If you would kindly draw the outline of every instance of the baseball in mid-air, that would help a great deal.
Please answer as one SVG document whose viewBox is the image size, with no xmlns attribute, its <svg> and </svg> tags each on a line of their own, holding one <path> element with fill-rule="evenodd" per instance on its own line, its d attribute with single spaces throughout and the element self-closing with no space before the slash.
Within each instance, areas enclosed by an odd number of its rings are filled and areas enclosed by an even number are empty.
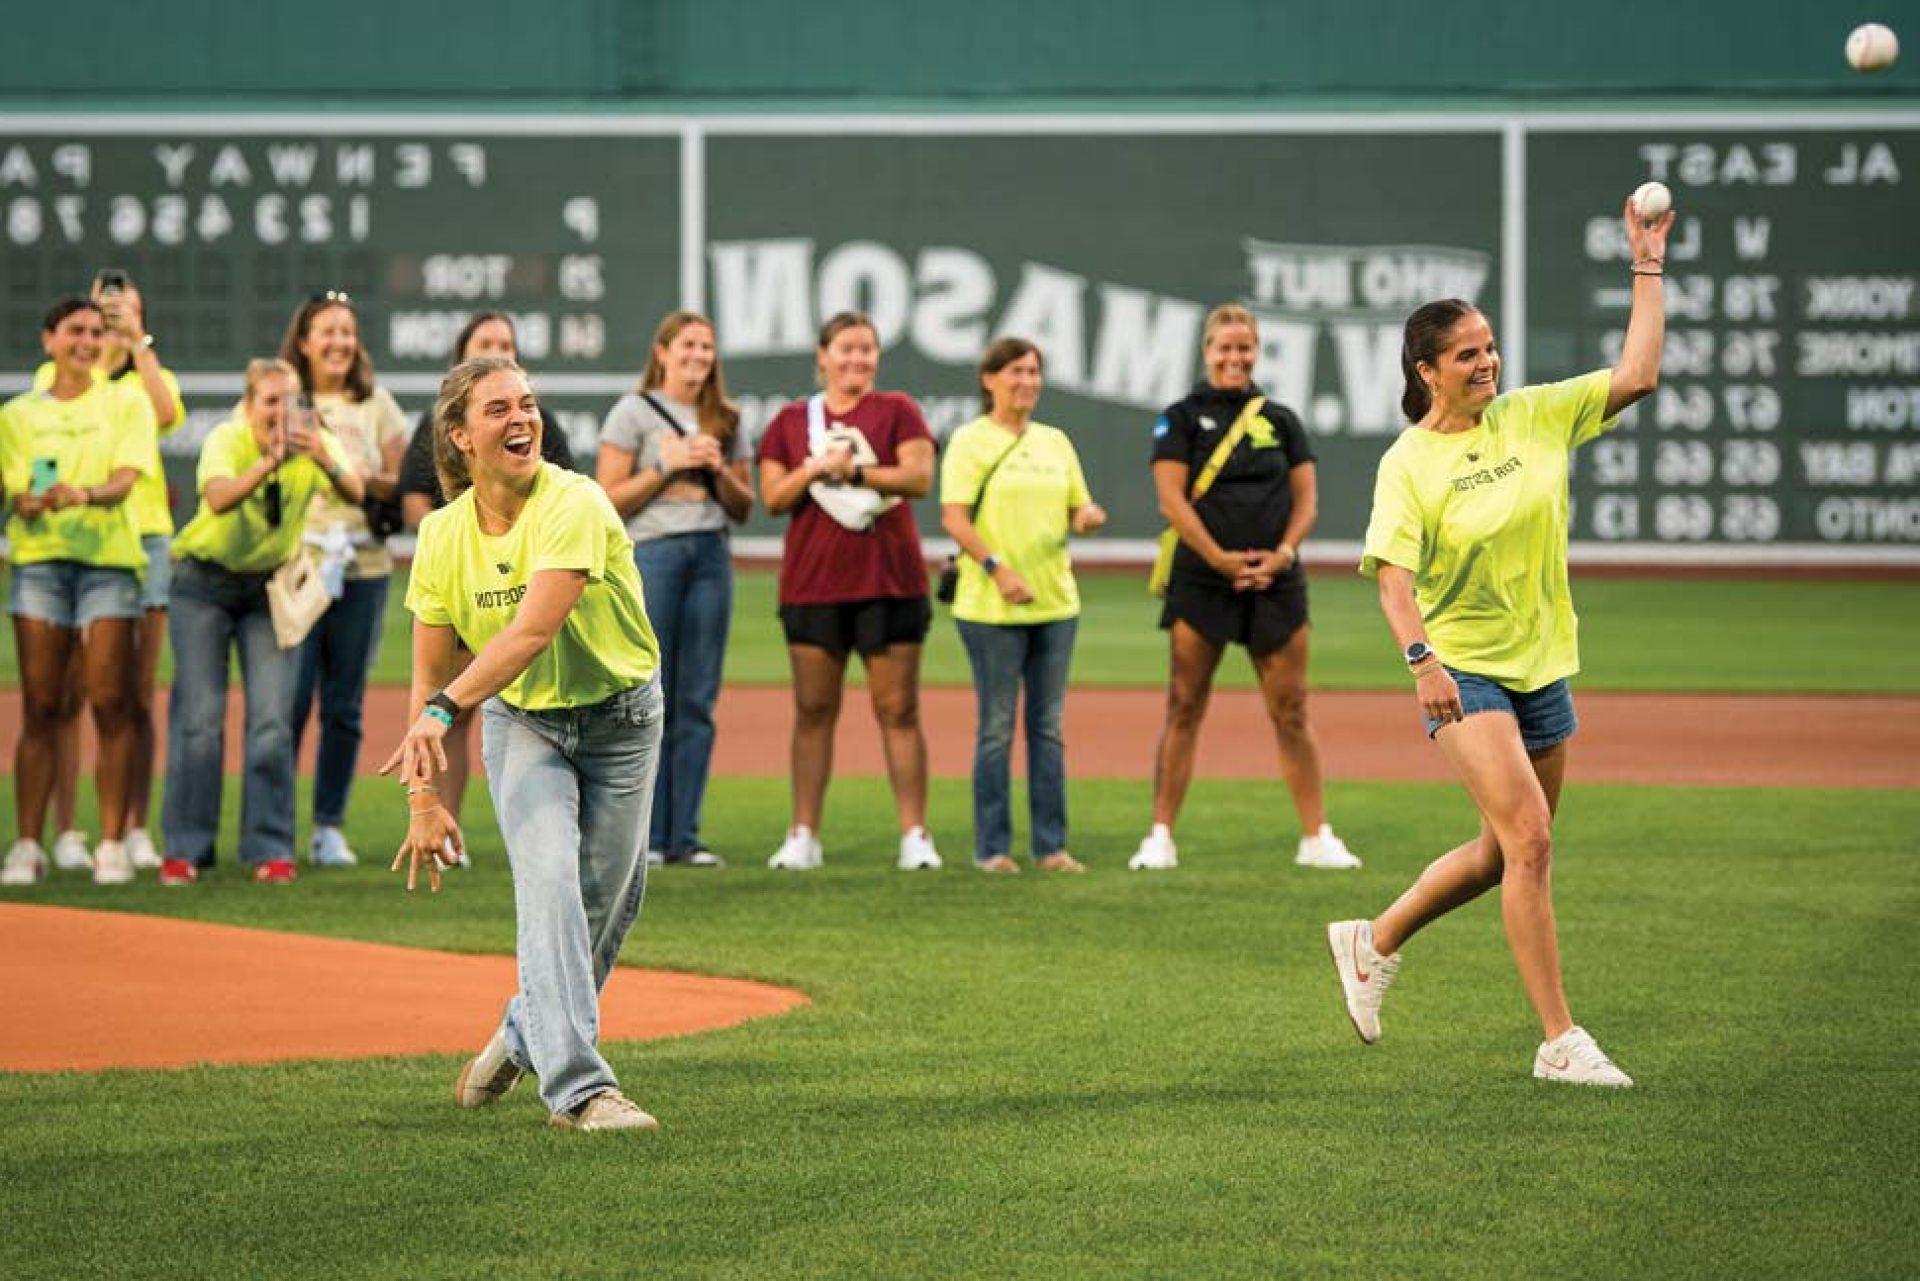
<svg viewBox="0 0 1920 1281">
<path fill-rule="evenodd" d="M 1878 23 L 1866 23 L 1857 27 L 1850 33 L 1845 46 L 1847 60 L 1855 70 L 1866 73 L 1880 72 L 1889 68 L 1897 61 L 1899 50 L 1898 38 L 1888 26 Z"/>
<path fill-rule="evenodd" d="M 1672 207 L 1671 191 L 1664 183 L 1657 181 L 1648 181 L 1637 188 L 1630 199 L 1635 211 L 1643 222 L 1651 223 L 1661 217 Z"/>
</svg>

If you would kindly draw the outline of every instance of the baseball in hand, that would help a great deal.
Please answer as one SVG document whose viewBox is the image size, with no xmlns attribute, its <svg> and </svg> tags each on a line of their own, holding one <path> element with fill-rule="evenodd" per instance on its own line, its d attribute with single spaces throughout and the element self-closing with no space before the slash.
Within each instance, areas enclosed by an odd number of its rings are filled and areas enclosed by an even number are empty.
<svg viewBox="0 0 1920 1281">
<path fill-rule="evenodd" d="M 1848 62 L 1857 72 L 1870 73 L 1882 71 L 1891 67 L 1897 59 L 1899 51 L 1898 39 L 1890 27 L 1877 23 L 1866 23 L 1855 28 L 1846 40 L 1845 51 Z"/>
<path fill-rule="evenodd" d="M 1659 181 L 1648 181 L 1637 188 L 1631 197 L 1632 205 L 1642 222 L 1652 224 L 1671 209 L 1672 200 L 1669 188 Z"/>
</svg>

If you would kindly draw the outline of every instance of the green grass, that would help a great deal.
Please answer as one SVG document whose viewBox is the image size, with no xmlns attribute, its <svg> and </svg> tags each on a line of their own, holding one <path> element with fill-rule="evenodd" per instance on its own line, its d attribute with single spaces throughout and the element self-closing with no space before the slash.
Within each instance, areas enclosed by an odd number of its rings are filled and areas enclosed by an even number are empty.
<svg viewBox="0 0 1920 1281">
<path fill-rule="evenodd" d="M 1574 590 L 1582 621 L 1583 689 L 1734 692 L 1920 693 L 1920 666 L 1907 658 L 1907 639 L 1920 631 L 1920 590 L 1905 582 L 1624 579 L 1577 580 Z M 1140 574 L 1090 573 L 1081 575 L 1084 608 L 1072 680 L 1083 685 L 1160 688 L 1166 677 L 1166 640 L 1157 627 L 1159 605 L 1145 594 Z M 1313 681 L 1324 689 L 1398 689 L 1406 679 L 1369 581 L 1324 571 L 1313 578 Z M 766 570 L 738 574 L 726 677 L 740 683 L 785 684 L 789 663 L 776 614 L 774 574 Z M 403 573 L 393 580 L 373 681 L 405 685 L 410 655 Z M 925 655 L 925 679 L 929 685 L 969 685 L 971 676 L 949 614 L 942 608 L 937 615 Z M 1225 687 L 1251 687 L 1251 667 L 1237 653 L 1222 664 L 1220 680 Z M 11 629 L 0 641 L 0 683 L 17 684 Z"/>
<path fill-rule="evenodd" d="M 446 1101 L 456 1058 L 0 1079 L 0 1172 L 11 1206 L 0 1262 L 7 1276 L 647 1277 L 1257 1277 L 1299 1275 L 1778 1277 L 1911 1275 L 1920 1208 L 1911 1137 L 1920 1131 L 1920 965 L 1909 939 L 1920 904 L 1920 794 L 1574 786 L 1567 797 L 1554 881 L 1575 1012 L 1641 1083 L 1620 1096 L 1537 1085 L 1526 1076 L 1536 1031 L 1508 961 L 1493 900 L 1443 921 L 1411 947 L 1377 1047 L 1362 1049 L 1345 1023 L 1319 932 L 1324 920 L 1379 908 L 1472 816 L 1454 787 L 1335 785 L 1330 800 L 1367 869 L 1351 875 L 1297 873 L 1284 857 L 1293 833 L 1279 786 L 1195 785 L 1177 874 L 1150 877 L 1117 870 L 1144 817 L 1141 784 L 1075 783 L 1075 849 L 1096 866 L 1085 879 L 893 873 L 884 783 L 842 779 L 830 795 L 828 868 L 804 877 L 760 868 L 786 813 L 783 782 L 727 779 L 715 784 L 707 827 L 733 869 L 658 873 L 625 960 L 789 982 L 815 998 L 806 1010 L 722 1033 L 609 1050 L 627 1088 L 666 1123 L 660 1136 L 592 1139 L 549 1133 L 528 1090 L 491 1112 L 460 1114 Z M 8 898 L 177 915 L 459 950 L 510 949 L 511 903 L 497 834 L 476 806 L 470 824 L 479 865 L 437 897 L 409 896 L 373 866 L 272 889 L 245 884 L 230 865 L 193 891 L 99 891 L 70 877 Z M 951 863 L 964 863 L 965 784 L 935 783 L 933 817 Z M 393 847 L 398 811 L 366 808 L 352 835 L 369 856 Z M 57 986 L 58 956 L 8 980 Z M 289 1001 L 329 974 L 284 974 Z"/>
</svg>

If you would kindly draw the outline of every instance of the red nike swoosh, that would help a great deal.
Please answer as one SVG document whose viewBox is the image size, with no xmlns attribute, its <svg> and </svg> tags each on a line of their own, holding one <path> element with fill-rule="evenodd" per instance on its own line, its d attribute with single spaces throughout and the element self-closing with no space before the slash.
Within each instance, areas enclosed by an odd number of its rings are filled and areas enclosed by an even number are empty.
<svg viewBox="0 0 1920 1281">
<path fill-rule="evenodd" d="M 1364 984 L 1370 981 L 1370 976 L 1362 966 L 1361 958 L 1358 948 L 1358 932 L 1354 931 L 1353 936 L 1352 949 L 1357 980 Z"/>
</svg>

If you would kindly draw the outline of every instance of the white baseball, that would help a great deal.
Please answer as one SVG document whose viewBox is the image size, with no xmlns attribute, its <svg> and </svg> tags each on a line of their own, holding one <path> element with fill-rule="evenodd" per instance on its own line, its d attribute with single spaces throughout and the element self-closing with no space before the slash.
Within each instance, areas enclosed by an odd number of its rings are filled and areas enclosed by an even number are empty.
<svg viewBox="0 0 1920 1281">
<path fill-rule="evenodd" d="M 1847 60 L 1855 70 L 1866 73 L 1879 72 L 1892 66 L 1898 57 L 1899 45 L 1895 33 L 1887 26 L 1877 23 L 1866 23 L 1855 28 L 1848 37 L 1845 47 Z"/>
<path fill-rule="evenodd" d="M 1666 213 L 1672 206 L 1671 192 L 1664 183 L 1657 181 L 1648 181 L 1637 188 L 1632 195 L 1631 202 L 1636 212 L 1643 222 L 1651 223 Z"/>
</svg>

